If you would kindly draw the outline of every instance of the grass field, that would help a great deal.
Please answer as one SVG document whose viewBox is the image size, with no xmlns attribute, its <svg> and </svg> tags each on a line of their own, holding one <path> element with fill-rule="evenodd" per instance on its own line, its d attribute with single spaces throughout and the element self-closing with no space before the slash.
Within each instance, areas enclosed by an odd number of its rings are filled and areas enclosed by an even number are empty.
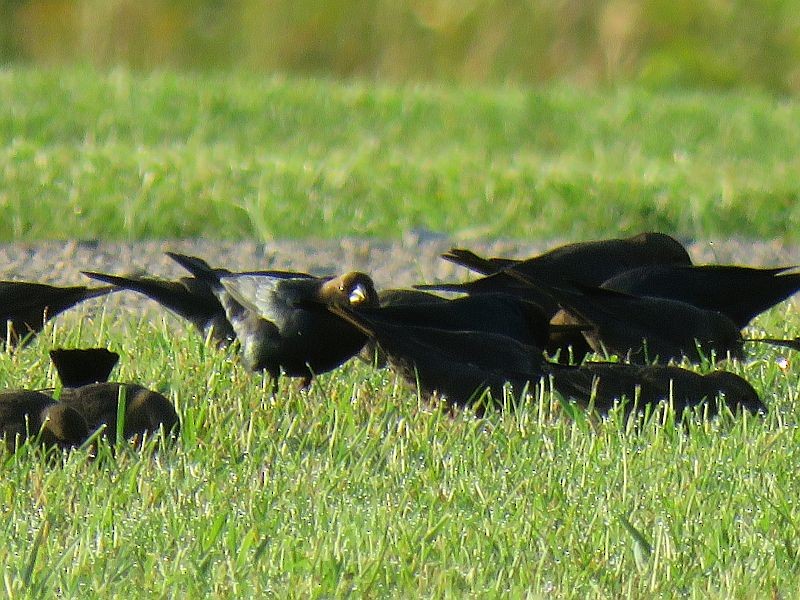
<svg viewBox="0 0 800 600">
<path fill-rule="evenodd" d="M 182 419 L 181 437 L 175 447 L 140 451 L 102 446 L 94 463 L 78 450 L 57 469 L 28 447 L 3 459 L 0 596 L 15 598 L 290 597 L 738 597 L 796 597 L 800 592 L 800 445 L 797 356 L 753 347 L 751 360 L 729 366 L 751 382 L 771 409 L 768 417 L 694 422 L 684 431 L 667 411 L 636 432 L 615 419 L 595 424 L 580 414 L 569 417 L 546 388 L 514 413 L 451 417 L 419 402 L 414 391 L 356 361 L 318 379 L 307 393 L 286 382 L 273 398 L 267 379 L 252 375 L 169 318 L 154 322 L 109 312 L 81 322 L 78 312 L 64 314 L 27 350 L 0 354 L 0 378 L 8 388 L 53 386 L 46 350 L 55 346 L 106 345 L 124 355 L 117 377 L 162 390 L 175 401 Z M 231 76 L 202 77 L 8 69 L 0 73 L 2 239 L 28 241 L 47 237 L 278 236 L 396 235 L 415 225 L 465 236 L 576 237 L 656 227 L 687 237 L 727 233 L 797 240 L 798 104 L 754 95 L 675 94 L 666 98 L 634 90 L 603 92 L 406 88 Z M 757 319 L 756 327 L 777 335 L 800 333 L 800 316 L 786 304 Z"/>
<path fill-rule="evenodd" d="M 730 235 L 800 239 L 800 103 L 752 93 L 654 93 L 633 89 L 589 92 L 565 86 L 538 90 L 509 88 L 403 87 L 244 75 L 140 75 L 121 70 L 105 73 L 78 69 L 50 71 L 8 67 L 0 71 L 0 209 L 0 239 L 213 237 L 226 238 L 338 237 L 342 235 L 396 237 L 410 228 L 425 228 L 464 237 L 577 238 L 657 228 L 688 239 Z"/>
<path fill-rule="evenodd" d="M 0 374 L 8 386 L 42 387 L 55 383 L 46 353 L 49 346 L 108 345 L 125 356 L 118 379 L 136 379 L 168 394 L 176 403 L 184 426 L 177 446 L 157 452 L 121 448 L 114 460 L 104 445 L 94 464 L 75 451 L 61 468 L 51 468 L 39 454 L 26 449 L 4 458 L 0 495 L 5 516 L 0 558 L 7 597 L 44 597 L 57 591 L 65 597 L 253 597 L 268 593 L 278 597 L 387 596 L 460 597 L 464 595 L 554 597 L 766 597 L 775 591 L 788 598 L 800 593 L 800 545 L 798 394 L 799 363 L 793 356 L 784 370 L 776 362 L 781 353 L 756 348 L 752 361 L 730 367 L 751 381 L 771 409 L 768 417 L 695 422 L 686 431 L 674 425 L 671 413 L 660 414 L 640 432 L 626 429 L 619 419 L 597 424 L 581 416 L 571 420 L 546 389 L 516 412 L 477 419 L 463 413 L 452 417 L 420 404 L 413 390 L 398 384 L 392 375 L 356 362 L 318 379 L 309 392 L 299 392 L 287 381 L 273 398 L 266 380 L 243 371 L 224 354 L 207 348 L 193 332 L 182 332 L 171 318 L 153 323 L 108 314 L 82 324 L 75 313 L 66 315 L 24 352 L 0 355 Z M 780 306 L 756 323 L 770 331 L 799 330 L 798 314 Z"/>
</svg>

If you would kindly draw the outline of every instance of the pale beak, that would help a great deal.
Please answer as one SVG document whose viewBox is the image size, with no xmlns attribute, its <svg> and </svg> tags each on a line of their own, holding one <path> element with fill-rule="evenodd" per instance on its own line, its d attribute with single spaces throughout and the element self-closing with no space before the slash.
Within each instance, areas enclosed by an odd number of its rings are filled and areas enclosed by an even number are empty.
<svg viewBox="0 0 800 600">
<path fill-rule="evenodd" d="M 367 293 L 363 285 L 359 284 L 354 287 L 349 296 L 349 301 L 351 305 L 357 305 L 364 302 L 368 299 Z"/>
</svg>

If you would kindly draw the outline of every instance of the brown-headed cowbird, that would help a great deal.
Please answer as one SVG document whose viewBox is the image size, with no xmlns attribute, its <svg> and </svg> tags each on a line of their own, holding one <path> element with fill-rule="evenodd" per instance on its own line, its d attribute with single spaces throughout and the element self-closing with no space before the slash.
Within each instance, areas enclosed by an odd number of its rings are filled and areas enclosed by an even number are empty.
<svg viewBox="0 0 800 600">
<path fill-rule="evenodd" d="M 471 331 L 493 333 L 516 339 L 522 343 L 539 347 L 543 347 L 549 339 L 550 327 L 549 318 L 536 305 L 509 294 L 489 294 L 477 296 L 470 296 L 426 304 L 384 306 L 377 308 L 358 309 L 358 314 L 391 320 L 393 324 L 457 331 Z"/>
<path fill-rule="evenodd" d="M 226 316 L 225 311 L 210 286 L 206 281 L 193 277 L 183 277 L 176 281 L 170 281 L 137 275 L 117 276 L 102 273 L 83 271 L 83 274 L 91 278 L 109 283 L 120 289 L 132 290 L 143 294 L 194 325 L 203 335 L 212 341 L 219 347 L 226 347 L 236 340 L 236 336 Z"/>
<path fill-rule="evenodd" d="M 454 331 L 400 323 L 375 311 L 368 315 L 357 309 L 333 306 L 329 310 L 350 322 L 379 346 L 386 356 L 390 367 L 411 385 L 419 388 L 421 394 L 428 399 L 435 395 L 443 396 L 449 404 L 460 406 L 472 406 L 481 414 L 487 401 L 484 393 L 489 389 L 493 404 L 500 405 L 506 384 L 510 384 L 515 395 L 520 395 L 530 380 L 538 380 L 541 374 L 542 352 L 539 348 L 524 344 L 508 336 L 480 331 Z"/>
<path fill-rule="evenodd" d="M 449 300 L 436 294 L 430 293 L 415 289 L 391 288 L 378 291 L 379 306 L 394 306 L 425 305 L 433 303 L 445 303 Z M 386 357 L 380 349 L 370 337 L 357 355 L 359 359 L 377 368 L 382 368 L 386 366 Z"/>
<path fill-rule="evenodd" d="M 689 255 L 681 244 L 666 234 L 649 232 L 626 238 L 574 243 L 556 248 L 536 257 L 521 261 L 498 258 L 484 259 L 467 250 L 453 249 L 443 257 L 487 276 L 470 282 L 417 285 L 415 289 L 465 293 L 470 295 L 505 293 L 514 295 L 536 304 L 552 318 L 560 312 L 559 296 L 545 286 L 531 285 L 519 279 L 513 272 L 552 284 L 570 286 L 574 284 L 596 286 L 615 274 L 643 265 L 654 264 L 692 264 Z M 563 362 L 580 362 L 591 350 L 590 346 L 578 331 L 553 332 L 545 350 Z M 560 317 L 553 322 L 562 325 L 573 323 Z"/>
<path fill-rule="evenodd" d="M 88 438 L 89 432 L 86 422 L 78 412 L 68 406 L 57 403 L 52 398 L 41 392 L 25 390 L 7 390 L 0 392 L 0 430 L 5 439 L 6 447 L 12 452 L 16 450 L 18 444 L 23 442 L 29 437 L 40 435 L 39 440 L 45 446 L 67 449 L 78 446 Z"/>
<path fill-rule="evenodd" d="M 511 295 L 537 307 L 540 312 L 551 319 L 551 326 L 549 340 L 543 347 L 549 355 L 555 357 L 561 362 L 580 362 L 593 350 L 582 334 L 581 325 L 574 319 L 564 317 L 561 311 L 559 287 L 551 285 L 537 278 L 522 275 L 514 276 L 516 272 L 512 267 L 508 274 L 504 273 L 493 274 L 471 282 L 451 284 L 418 285 L 414 288 L 466 293 L 470 296 L 477 297 L 485 295 L 502 294 Z"/>
<path fill-rule="evenodd" d="M 738 327 L 728 318 L 720 313 L 699 308 L 683 302 L 662 298 L 635 296 L 600 288 L 583 287 L 579 293 L 567 294 L 561 290 L 562 311 L 553 318 L 555 323 L 591 326 L 582 333 L 590 347 L 597 353 L 619 355 L 637 363 L 687 358 L 692 362 L 698 363 L 714 354 L 718 357 L 724 357 L 728 354 L 735 358 L 743 358 L 743 341 Z"/>
<path fill-rule="evenodd" d="M 617 354 L 637 363 L 649 363 L 656 359 L 665 362 L 685 356 L 693 362 L 700 362 L 714 353 L 719 357 L 729 354 L 737 359 L 743 356 L 743 340 L 738 328 L 730 319 L 717 312 L 705 310 L 686 303 L 664 298 L 636 296 L 612 290 L 579 284 L 554 284 L 537 277 L 519 272 L 514 266 L 504 272 L 539 293 L 547 294 L 561 306 L 561 310 L 552 318 L 551 323 L 562 326 L 567 325 L 586 326 L 582 334 L 588 344 L 595 352 L 603 354 Z"/>
<path fill-rule="evenodd" d="M 156 434 L 161 427 L 166 434 L 176 434 L 179 428 L 179 418 L 171 402 L 161 394 L 134 383 L 100 382 L 75 388 L 63 387 L 60 398 L 61 403 L 72 408 L 82 415 L 91 430 L 95 430 L 105 424 L 104 435 L 112 444 L 116 442 L 117 415 L 120 397 L 124 396 L 125 412 L 123 426 L 123 434 L 126 439 L 136 439 L 145 433 Z"/>
<path fill-rule="evenodd" d="M 112 291 L 110 286 L 91 289 L 84 286 L 61 287 L 32 282 L 0 281 L 0 344 L 4 344 L 8 340 L 14 345 L 27 343 L 37 333 L 42 330 L 46 321 L 77 304 L 85 300 L 107 294 Z M 7 327 L 10 322 L 11 330 Z"/>
<path fill-rule="evenodd" d="M 336 277 L 321 278 L 302 273 L 273 272 L 235 273 L 220 274 L 198 259 L 173 253 L 167 254 L 198 278 L 208 282 L 220 301 L 240 343 L 242 360 L 250 370 L 266 370 L 273 379 L 275 387 L 281 371 L 291 377 L 302 377 L 304 386 L 309 385 L 313 376 L 334 369 L 353 356 L 363 347 L 366 337 L 351 325 L 327 311 L 329 305 L 354 306 L 378 306 L 378 297 L 371 279 L 364 273 L 352 272 Z"/>
<path fill-rule="evenodd" d="M 546 349 L 550 355 L 558 355 L 562 362 L 569 358 L 576 362 L 582 361 L 590 350 L 603 354 L 609 353 L 627 357 L 634 362 L 649 362 L 657 358 L 662 361 L 686 356 L 694 362 L 699 362 L 713 351 L 720 357 L 730 352 L 733 357 L 742 357 L 742 338 L 735 324 L 722 314 L 665 298 L 641 297 L 587 285 L 548 281 L 542 278 L 520 272 L 516 267 L 510 267 L 502 274 L 514 284 L 500 284 L 504 291 L 533 302 L 547 312 L 556 307 L 550 322 L 554 326 L 585 326 L 585 331 L 552 331 Z M 493 275 L 473 283 L 486 282 L 498 276 Z"/>
<path fill-rule="evenodd" d="M 537 305 L 544 313 L 551 316 L 558 312 L 559 306 L 557 298 L 546 288 L 534 286 L 527 282 L 522 282 L 503 272 L 490 275 L 472 281 L 456 283 L 422 284 L 413 285 L 417 291 L 427 291 L 427 290 L 459 293 L 473 296 L 491 294 L 510 294 Z"/>
<path fill-rule="evenodd" d="M 50 350 L 49 354 L 52 362 L 55 367 L 62 385 L 66 387 L 78 387 L 93 383 L 107 381 L 111 372 L 119 360 L 119 355 L 104 348 L 72 349 L 59 348 Z"/>
<path fill-rule="evenodd" d="M 538 256 L 524 260 L 496 258 L 484 259 L 467 250 L 453 249 L 442 256 L 446 259 L 485 275 L 500 273 L 511 267 L 525 274 L 552 280 L 598 286 L 614 275 L 640 266 L 656 264 L 691 264 L 691 260 L 686 250 L 677 240 L 666 234 L 654 232 L 646 232 L 627 238 L 571 243 L 553 249 Z"/>
<path fill-rule="evenodd" d="M 484 332 L 508 336 L 524 344 L 544 348 L 548 346 L 552 335 L 570 332 L 580 335 L 585 326 L 567 325 L 551 325 L 549 317 L 536 304 L 510 294 L 484 294 L 453 299 L 438 298 L 433 302 L 401 303 L 370 309 L 359 309 L 359 314 L 392 320 L 393 324 L 424 327 L 454 331 L 467 331 Z M 381 353 L 369 341 L 361 355 L 368 362 Z M 383 366 L 383 362 L 378 360 L 376 366 Z M 370 354 L 364 355 L 369 348 Z"/>
<path fill-rule="evenodd" d="M 764 269 L 730 265 L 648 265 L 624 272 L 605 281 L 601 287 L 641 296 L 653 296 L 682 301 L 702 308 L 719 312 L 730 318 L 741 330 L 757 315 L 789 297 L 800 290 L 800 273 L 785 273 L 789 268 L 774 268 Z"/>
<path fill-rule="evenodd" d="M 416 289 L 391 288 L 378 291 L 379 306 L 395 306 L 400 305 L 404 306 L 418 304 L 444 303 L 449 300 L 441 296 Z"/>
<path fill-rule="evenodd" d="M 766 408 L 751 385 L 738 375 L 725 371 L 715 371 L 704 376 L 676 366 L 650 365 L 641 366 L 615 363 L 589 363 L 576 367 L 555 366 L 551 374 L 553 386 L 561 395 L 585 408 L 592 406 L 598 413 L 605 415 L 616 405 L 625 402 L 623 409 L 627 415 L 634 411 L 643 412 L 648 408 L 653 409 L 658 402 L 671 401 L 677 415 L 681 416 L 685 410 L 707 402 L 709 416 L 717 413 L 716 399 L 720 397 L 733 413 L 744 409 L 752 413 L 767 413 Z"/>
</svg>

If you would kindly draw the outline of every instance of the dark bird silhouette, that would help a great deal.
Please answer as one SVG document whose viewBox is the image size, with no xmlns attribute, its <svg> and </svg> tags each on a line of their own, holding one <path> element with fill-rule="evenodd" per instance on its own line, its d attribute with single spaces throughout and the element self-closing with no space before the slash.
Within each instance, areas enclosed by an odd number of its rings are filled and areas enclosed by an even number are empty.
<svg viewBox="0 0 800 600">
<path fill-rule="evenodd" d="M 743 358 L 743 341 L 738 327 L 728 318 L 720 313 L 699 308 L 686 303 L 664 298 L 634 296 L 600 288 L 581 287 L 579 293 L 570 293 L 560 289 L 562 311 L 553 318 L 555 323 L 586 325 L 591 327 L 582 333 L 590 347 L 599 354 L 615 354 L 627 358 L 632 362 L 651 362 L 656 359 L 664 362 L 685 357 L 696 364 L 713 355 L 724 357 L 728 354 L 735 358 Z"/>
<path fill-rule="evenodd" d="M 677 240 L 663 233 L 647 232 L 627 238 L 571 243 L 553 249 L 538 256 L 524 260 L 497 258 L 482 258 L 467 250 L 454 248 L 441 256 L 446 259 L 485 275 L 500 273 L 511 267 L 526 275 L 597 286 L 616 274 L 645 265 L 660 264 L 691 264 L 691 260 L 686 250 Z"/>
<path fill-rule="evenodd" d="M 513 295 L 538 306 L 540 310 L 552 317 L 559 309 L 559 305 L 555 296 L 546 287 L 542 288 L 520 280 L 504 272 L 490 275 L 469 282 L 426 284 L 420 284 L 414 285 L 414 289 L 422 293 L 430 290 L 435 291 L 460 293 L 474 296 L 490 294 L 508 294 Z"/>
<path fill-rule="evenodd" d="M 732 412 L 746 410 L 752 413 L 766 413 L 767 409 L 752 386 L 745 380 L 736 374 L 720 370 L 704 375 L 674 366 L 652 365 L 641 366 L 615 363 L 589 363 L 576 367 L 557 366 L 551 373 L 553 386 L 561 395 L 585 408 L 592 406 L 600 415 L 605 415 L 616 405 L 625 402 L 623 410 L 627 416 L 634 411 L 645 412 L 647 408 L 653 409 L 660 402 L 671 401 L 677 415 L 681 416 L 685 410 L 706 403 L 709 417 L 717 413 L 716 399 L 720 397 Z"/>
<path fill-rule="evenodd" d="M 588 363 L 578 367 L 543 362 L 539 348 L 500 334 L 477 331 L 451 331 L 399 322 L 381 310 L 342 309 L 334 307 L 330 310 L 349 320 L 374 340 L 385 353 L 391 367 L 411 385 L 418 386 L 424 397 L 443 396 L 449 403 L 460 406 L 475 406 L 480 414 L 487 399 L 481 396 L 488 389 L 496 405 L 503 396 L 505 386 L 509 384 L 514 394 L 519 395 L 531 381 L 537 381 L 543 376 L 551 376 L 556 391 L 587 408 L 590 404 L 603 415 L 624 398 L 632 401 L 626 411 L 639 410 L 670 398 L 678 412 L 709 400 L 709 415 L 716 411 L 716 405 L 710 402 L 720 394 L 724 394 L 725 401 L 733 411 L 742 408 L 754 413 L 767 411 L 750 384 L 734 374 L 720 371 L 704 376 L 676 367 L 657 365 L 636 365 L 605 363 Z M 634 408 L 632 403 L 635 398 L 638 403 Z"/>
<path fill-rule="evenodd" d="M 498 258 L 483 258 L 466 249 L 452 249 L 442 257 L 486 276 L 471 282 L 427 284 L 414 286 L 417 290 L 454 292 L 472 295 L 491 293 L 506 293 L 515 295 L 535 304 L 552 317 L 560 310 L 558 299 L 544 287 L 528 285 L 510 271 L 556 285 L 581 285 L 598 286 L 612 276 L 643 265 L 660 264 L 692 264 L 689 255 L 681 244 L 666 234 L 649 232 L 626 238 L 573 243 L 558 247 L 538 256 L 525 260 Z M 557 337 L 547 349 L 553 353 L 573 347 L 579 357 L 586 349 L 579 336 L 567 334 Z"/>
<path fill-rule="evenodd" d="M 112 287 L 89 288 L 82 286 L 61 287 L 32 282 L 0 281 L 0 344 L 4 344 L 8 339 L 12 345 L 25 344 L 40 331 L 48 320 L 79 303 L 85 300 L 107 294 L 111 291 Z M 11 330 L 7 329 L 10 322 Z"/>
<path fill-rule="evenodd" d="M 549 344 L 552 335 L 575 331 L 578 336 L 587 327 L 572 324 L 552 326 L 547 315 L 535 304 L 509 294 L 486 294 L 449 300 L 440 298 L 433 302 L 389 305 L 378 308 L 358 308 L 358 314 L 388 320 L 397 325 L 432 328 L 453 331 L 469 331 L 490 333 L 507 336 L 527 345 L 543 348 Z M 369 340 L 360 355 L 371 363 L 377 354 L 375 366 L 382 367 L 385 363 L 380 350 Z"/>
<path fill-rule="evenodd" d="M 519 272 L 514 266 L 504 272 L 539 293 L 548 294 L 562 307 L 550 322 L 554 324 L 587 326 L 582 334 L 591 349 L 600 354 L 617 354 L 637 363 L 647 363 L 657 359 L 665 362 L 686 357 L 693 362 L 701 362 L 705 357 L 730 355 L 735 358 L 743 357 L 743 339 L 736 325 L 721 313 L 705 310 L 686 303 L 664 298 L 635 296 L 612 290 L 579 284 L 552 284 L 537 277 Z"/>
<path fill-rule="evenodd" d="M 111 284 L 117 288 L 135 291 L 148 297 L 189 322 L 206 337 L 220 347 L 228 347 L 236 338 L 234 331 L 226 316 L 225 311 L 208 282 L 194 277 L 184 277 L 175 281 L 171 281 L 136 275 L 118 276 L 95 272 L 83 271 L 83 274 L 91 278 Z"/>
<path fill-rule="evenodd" d="M 568 355 L 575 362 L 581 362 L 590 351 L 627 355 L 635 362 L 646 362 L 657 357 L 663 361 L 686 356 L 693 362 L 701 362 L 702 356 L 709 357 L 712 351 L 721 357 L 730 352 L 733 357 L 742 357 L 742 340 L 738 324 L 722 313 L 670 298 L 636 295 L 610 289 L 559 281 L 555 282 L 520 272 L 514 265 L 503 272 L 463 284 L 441 284 L 419 287 L 481 295 L 497 290 L 520 297 L 539 306 L 545 313 L 552 312 L 551 322 L 552 326 L 583 325 L 588 327 L 584 332 L 553 330 L 545 348 L 551 356 L 559 355 L 563 363 Z M 797 349 L 799 344 L 792 340 L 748 340 L 762 341 Z M 665 267 L 676 272 L 685 267 Z M 772 279 L 780 279 L 789 275 L 776 275 Z M 733 297 L 728 306 L 732 306 L 737 302 Z"/>
<path fill-rule="evenodd" d="M 120 355 L 104 348 L 83 349 L 55 349 L 50 351 L 50 356 L 63 385 L 60 401 L 78 411 L 93 431 L 105 424 L 104 434 L 113 444 L 116 440 L 117 416 L 120 398 L 124 396 L 125 408 L 123 433 L 126 439 L 133 439 L 147 432 L 154 433 L 162 426 L 166 433 L 176 434 L 179 427 L 178 415 L 170 401 L 161 394 L 134 383 L 107 382 L 109 375 L 118 361 Z"/>
<path fill-rule="evenodd" d="M 389 366 L 411 385 L 418 388 L 423 397 L 430 399 L 436 395 L 444 397 L 450 405 L 474 407 L 481 414 L 486 406 L 485 390 L 490 390 L 492 402 L 499 405 L 503 398 L 505 384 L 510 384 L 515 396 L 520 396 L 531 379 L 538 380 L 541 374 L 542 350 L 504 335 L 482 331 L 454 331 L 402 323 L 373 310 L 368 316 L 365 311 L 333 305 L 329 310 L 349 322 L 374 341 L 386 355 Z"/>
<path fill-rule="evenodd" d="M 57 403 L 50 397 L 43 393 L 25 390 L 9 390 L 0 392 L 0 427 L 9 451 L 14 452 L 19 444 L 31 437 L 39 436 L 39 441 L 47 447 L 55 447 L 66 449 L 79 446 L 89 435 L 87 423 L 79 413 L 70 407 Z"/>
<path fill-rule="evenodd" d="M 409 305 L 439 303 L 446 303 L 448 299 L 438 295 L 415 289 L 390 288 L 378 291 L 379 306 Z"/>
<path fill-rule="evenodd" d="M 99 382 L 75 388 L 63 387 L 60 399 L 61 403 L 72 408 L 82 415 L 91 430 L 96 430 L 105 424 L 104 435 L 113 445 L 116 441 L 116 430 L 118 409 L 120 397 L 124 395 L 124 412 L 123 434 L 126 439 L 136 439 L 147 433 L 156 434 L 161 427 L 166 434 L 176 435 L 179 428 L 179 418 L 171 402 L 161 394 L 134 383 Z"/>
<path fill-rule="evenodd" d="M 364 273 L 352 272 L 336 277 L 316 277 L 303 273 L 271 272 L 243 273 L 227 273 L 221 276 L 218 270 L 209 269 L 207 263 L 193 257 L 172 253 L 167 254 L 199 279 L 208 282 L 224 309 L 241 345 L 241 357 L 246 366 L 252 371 L 265 370 L 273 378 L 275 387 L 281 371 L 291 377 L 302 377 L 304 386 L 308 386 L 314 375 L 334 369 L 353 356 L 363 347 L 366 337 L 350 325 L 326 310 L 327 305 L 356 306 L 378 306 L 378 297 L 371 279 Z"/>
<path fill-rule="evenodd" d="M 400 306 L 427 305 L 433 303 L 445 304 L 449 300 L 438 295 L 414 289 L 390 288 L 378 291 L 379 306 Z M 376 368 L 383 368 L 387 364 L 385 355 L 370 337 L 358 354 L 358 358 Z"/>
<path fill-rule="evenodd" d="M 98 382 L 106 382 L 119 359 L 119 355 L 104 348 L 72 349 L 65 349 L 60 348 L 50 350 L 49 354 L 52 362 L 55 367 L 62 385 L 66 387 L 78 387 Z"/>
<path fill-rule="evenodd" d="M 730 318 L 741 330 L 757 315 L 789 297 L 800 290 L 800 274 L 785 272 L 790 268 L 777 268 L 763 269 L 729 265 L 649 265 L 630 270 L 612 277 L 603 283 L 601 287 L 642 296 L 653 296 L 682 301 L 702 308 L 719 312 Z"/>
<path fill-rule="evenodd" d="M 525 344 L 542 347 L 548 343 L 551 328 L 548 316 L 534 304 L 509 294 L 485 294 L 429 303 L 399 304 L 370 308 L 357 308 L 358 314 L 389 320 L 394 324 L 457 331 L 471 331 L 492 333 L 507 336 Z"/>
<path fill-rule="evenodd" d="M 593 350 L 580 330 L 581 323 L 574 318 L 565 316 L 561 310 L 562 296 L 561 289 L 572 289 L 569 284 L 552 285 L 537 277 L 523 275 L 510 266 L 507 272 L 493 274 L 471 282 L 424 285 L 414 286 L 421 290 L 433 289 L 443 291 L 466 293 L 472 297 L 487 295 L 504 294 L 511 295 L 537 307 L 540 312 L 551 319 L 550 337 L 544 348 L 550 357 L 555 357 L 561 362 L 580 362 Z"/>
</svg>

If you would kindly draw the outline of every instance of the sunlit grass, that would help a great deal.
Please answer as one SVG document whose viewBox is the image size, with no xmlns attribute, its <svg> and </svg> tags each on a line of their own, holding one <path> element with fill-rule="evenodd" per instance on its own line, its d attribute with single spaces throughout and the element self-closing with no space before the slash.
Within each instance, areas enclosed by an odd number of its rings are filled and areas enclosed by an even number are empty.
<svg viewBox="0 0 800 600">
<path fill-rule="evenodd" d="M 0 174 L 0 239 L 209 237 L 226 239 L 360 236 L 397 237 L 409 229 L 422 228 L 463 237 L 580 238 L 656 229 L 692 239 L 733 235 L 797 240 L 800 229 L 800 158 L 800 106 L 794 101 L 745 92 L 716 93 L 680 92 L 657 94 L 634 88 L 589 92 L 575 88 L 476 88 L 439 85 L 397 87 L 367 83 L 226 74 L 207 75 L 137 74 L 122 70 L 102 73 L 84 69 L 49 71 L 7 67 L 0 72 Z"/>
<path fill-rule="evenodd" d="M 101 444 L 97 461 L 78 450 L 56 469 L 32 447 L 0 456 L 4 544 L 0 544 L 1 594 L 10 597 L 332 597 L 594 596 L 793 597 L 800 588 L 798 561 L 798 374 L 798 356 L 766 347 L 751 347 L 751 360 L 728 366 L 751 382 L 770 408 L 769 416 L 692 423 L 686 430 L 662 412 L 637 432 L 618 422 L 566 417 L 558 399 L 543 387 L 515 413 L 452 416 L 424 404 L 390 373 L 355 362 L 319 378 L 307 393 L 285 380 L 274 398 L 267 378 L 245 372 L 229 354 L 212 349 L 170 317 L 155 320 L 109 310 L 81 320 L 89 303 L 60 317 L 26 350 L 0 354 L 0 379 L 5 387 L 44 388 L 55 384 L 47 353 L 51 347 L 105 345 L 123 355 L 116 379 L 137 381 L 172 398 L 182 419 L 181 437 L 173 447 L 112 450 Z M 423 227 L 466 237 L 581 238 L 658 228 L 688 239 L 733 234 L 798 240 L 798 104 L 749 93 L 655 95 L 636 89 L 588 93 L 569 88 L 496 90 L 439 86 L 401 87 L 236 75 L 102 74 L 86 70 L 42 71 L 13 68 L 0 71 L 0 210 L 0 238 L 19 241 L 60 238 L 399 236 L 406 228 Z M 800 318 L 788 303 L 759 318 L 756 327 L 775 335 L 798 336 Z"/>
<path fill-rule="evenodd" d="M 464 595 L 621 596 L 760 597 L 776 591 L 788 598 L 800 587 L 797 539 L 800 444 L 798 429 L 798 357 L 758 346 L 748 363 L 729 365 L 753 383 L 771 410 L 768 416 L 693 422 L 686 430 L 661 413 L 637 432 L 615 418 L 607 422 L 567 418 L 547 389 L 515 412 L 478 419 L 464 413 L 452 416 L 420 403 L 415 392 L 386 371 L 377 372 L 356 361 L 319 378 L 307 393 L 286 380 L 273 398 L 267 378 L 247 373 L 227 354 L 206 347 L 195 333 L 181 330 L 169 316 L 162 322 L 102 313 L 76 327 L 81 309 L 62 316 L 28 350 L 0 355 L 0 375 L 6 386 L 41 387 L 54 384 L 46 353 L 51 346 L 106 345 L 123 355 L 116 378 L 139 381 L 164 392 L 175 402 L 182 419 L 181 438 L 172 448 L 118 451 L 115 458 L 101 446 L 99 459 L 91 462 L 82 451 L 70 454 L 61 468 L 53 468 L 30 447 L 3 457 L 4 476 L 0 482 L 5 534 L 0 550 L 7 596 L 49 596 L 57 589 L 64 597 L 281 596 L 392 596 L 459 597 Z M 791 307 L 781 306 L 756 322 L 760 329 L 797 332 L 800 321 Z M 786 369 L 779 368 L 778 356 L 790 359 Z"/>
</svg>

